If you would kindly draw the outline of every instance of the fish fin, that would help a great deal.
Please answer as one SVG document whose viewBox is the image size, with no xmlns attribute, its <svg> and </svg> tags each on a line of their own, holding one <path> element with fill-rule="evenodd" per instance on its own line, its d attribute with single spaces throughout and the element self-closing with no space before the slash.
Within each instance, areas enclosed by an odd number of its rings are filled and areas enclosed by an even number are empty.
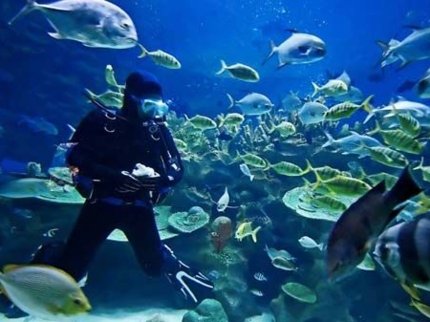
<svg viewBox="0 0 430 322">
<path fill-rule="evenodd" d="M 233 98 L 230 94 L 226 93 L 228 94 L 226 94 L 230 102 L 230 105 L 226 108 L 229 110 L 235 106 L 236 104 L 235 100 Z"/>
<path fill-rule="evenodd" d="M 251 174 L 249 177 L 251 182 L 253 181 L 254 177 L 255 176 Z"/>
<path fill-rule="evenodd" d="M 273 41 L 272 39 L 270 42 L 271 52 L 269 54 L 262 63 L 263 66 L 277 51 L 277 47 Z"/>
<path fill-rule="evenodd" d="M 143 58 L 147 56 L 148 54 L 148 52 L 144 46 L 138 43 L 137 44 L 140 48 L 142 51 L 142 53 L 137 57 L 139 58 Z"/>
<path fill-rule="evenodd" d="M 399 284 L 401 285 L 401 286 L 406 293 L 411 296 L 412 299 L 420 301 L 420 293 L 418 289 L 413 285 L 411 285 L 405 282 Z"/>
<path fill-rule="evenodd" d="M 320 91 L 320 88 L 316 83 L 312 82 L 312 84 L 314 91 L 312 95 L 310 96 L 313 97 Z"/>
<path fill-rule="evenodd" d="M 303 175 L 304 175 L 312 171 L 313 169 L 313 168 L 309 160 L 307 159 L 305 160 L 306 164 L 306 168 L 300 173 Z"/>
<path fill-rule="evenodd" d="M 60 33 L 56 32 L 48 32 L 48 35 L 55 39 L 65 39 Z M 83 45 L 88 47 L 92 47 L 90 46 L 85 43 Z"/>
<path fill-rule="evenodd" d="M 360 107 L 365 111 L 369 113 L 371 113 L 372 109 L 371 104 L 370 106 L 370 102 L 373 98 L 374 96 L 373 94 L 369 96 L 360 104 Z"/>
<path fill-rule="evenodd" d="M 256 227 L 253 231 L 252 230 L 251 236 L 254 243 L 258 242 L 257 241 L 257 234 L 256 236 L 257 232 L 261 229 L 261 226 Z"/>
<path fill-rule="evenodd" d="M 388 50 L 389 49 L 389 45 L 386 43 L 382 41 L 376 41 L 377 44 L 381 47 L 384 52 Z"/>
<path fill-rule="evenodd" d="M 27 0 L 27 4 L 8 22 L 8 25 L 12 25 L 16 20 L 29 13 L 37 9 L 38 9 L 39 5 L 37 4 L 35 0 Z"/>
<path fill-rule="evenodd" d="M 417 195 L 423 191 L 417 184 L 411 174 L 408 165 L 403 170 L 399 178 L 395 184 L 387 194 L 386 199 L 391 206 L 394 207 L 399 204 L 411 198 L 416 195 Z"/>
<path fill-rule="evenodd" d="M 367 123 L 373 116 L 374 118 L 375 112 L 373 109 L 368 110 L 370 111 L 365 110 L 367 113 L 368 111 L 368 114 L 363 122 L 363 124 Z M 370 105 L 369 106 L 370 108 Z"/>
<path fill-rule="evenodd" d="M 217 73 L 216 71 L 216 75 L 219 75 L 223 73 L 228 67 L 223 59 L 222 61 L 221 59 L 221 68 Z"/>
<path fill-rule="evenodd" d="M 324 131 L 324 133 L 326 136 L 328 140 L 328 141 L 323 144 L 322 147 L 323 148 L 330 146 L 334 143 L 334 139 L 331 135 L 331 134 L 326 131 Z"/>
<path fill-rule="evenodd" d="M 424 164 L 424 157 L 421 157 L 420 163 L 411 170 L 418 170 L 422 169 L 422 168 Z"/>
</svg>

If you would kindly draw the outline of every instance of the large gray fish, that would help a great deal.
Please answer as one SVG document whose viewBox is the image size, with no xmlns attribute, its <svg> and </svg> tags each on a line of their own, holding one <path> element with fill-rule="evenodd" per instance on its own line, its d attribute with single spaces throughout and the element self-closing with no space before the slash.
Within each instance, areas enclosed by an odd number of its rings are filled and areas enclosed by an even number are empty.
<svg viewBox="0 0 430 322">
<path fill-rule="evenodd" d="M 413 221 L 404 222 L 391 227 L 381 234 L 377 240 L 374 252 L 375 258 L 388 274 L 399 281 L 400 283 L 430 291 L 430 212 L 415 217 Z"/>
<path fill-rule="evenodd" d="M 381 66 L 382 67 L 386 66 L 398 60 L 402 61 L 400 68 L 405 66 L 411 62 L 430 58 L 430 27 L 420 29 L 414 29 L 413 32 L 402 41 L 392 39 L 388 45 L 381 42 L 377 43 L 382 47 L 384 51 L 382 55 Z"/>
<path fill-rule="evenodd" d="M 137 44 L 138 38 L 135 26 L 132 20 L 126 12 L 117 6 L 105 0 L 62 0 L 49 4 L 39 4 L 32 0 L 27 0 L 26 6 L 13 18 L 8 22 L 11 24 L 24 15 L 33 11 L 39 10 L 43 13 L 55 32 L 47 32 L 50 36 L 56 39 L 67 39 L 81 42 L 84 46 L 91 47 L 121 49 L 134 47 Z"/>
<path fill-rule="evenodd" d="M 248 94 L 238 101 L 235 101 L 229 93 L 227 95 L 230 101 L 229 109 L 233 108 L 234 106 L 238 106 L 241 110 L 244 115 L 260 115 L 268 113 L 272 109 L 274 105 L 265 95 L 257 93 Z"/>
<path fill-rule="evenodd" d="M 294 32 L 288 39 L 278 46 L 276 46 L 272 40 L 271 45 L 271 51 L 267 58 L 263 61 L 263 65 L 268 60 L 276 53 L 278 54 L 279 64 L 278 69 L 291 64 L 304 64 L 314 62 L 323 59 L 326 53 L 326 45 L 321 39 L 313 35 L 304 33 L 298 33 Z"/>
<path fill-rule="evenodd" d="M 408 167 L 406 167 L 391 190 L 386 191 L 385 181 L 382 181 L 366 193 L 350 206 L 341 216 L 334 226 L 330 234 L 327 245 L 327 270 L 329 278 L 333 280 L 337 280 L 350 274 L 363 259 L 375 240 L 392 220 L 399 214 L 403 207 L 396 207 L 400 204 L 418 194 L 422 191 L 412 177 Z"/>
</svg>

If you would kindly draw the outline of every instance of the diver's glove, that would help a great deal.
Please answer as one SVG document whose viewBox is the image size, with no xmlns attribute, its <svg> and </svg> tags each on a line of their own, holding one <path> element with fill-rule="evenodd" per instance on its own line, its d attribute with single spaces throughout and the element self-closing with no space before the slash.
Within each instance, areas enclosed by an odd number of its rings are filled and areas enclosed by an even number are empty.
<svg viewBox="0 0 430 322">
<path fill-rule="evenodd" d="M 171 284 L 182 293 L 185 298 L 186 299 L 195 303 L 199 302 L 196 296 L 202 295 L 202 292 L 211 291 L 215 285 L 204 275 L 200 272 L 193 270 L 187 265 L 177 259 L 170 248 L 165 245 L 163 247 L 165 262 L 164 272 L 166 277 Z"/>
<path fill-rule="evenodd" d="M 142 185 L 141 187 L 146 190 L 149 191 L 158 192 L 160 188 L 162 185 L 162 181 L 160 175 L 152 168 L 139 163 L 138 162 L 132 172 L 132 175 L 139 180 Z"/>
<path fill-rule="evenodd" d="M 142 189 L 143 185 L 139 179 L 131 174 L 127 171 L 121 171 L 121 172 L 116 181 L 118 186 L 114 189 L 120 193 L 133 193 L 138 191 Z"/>
</svg>

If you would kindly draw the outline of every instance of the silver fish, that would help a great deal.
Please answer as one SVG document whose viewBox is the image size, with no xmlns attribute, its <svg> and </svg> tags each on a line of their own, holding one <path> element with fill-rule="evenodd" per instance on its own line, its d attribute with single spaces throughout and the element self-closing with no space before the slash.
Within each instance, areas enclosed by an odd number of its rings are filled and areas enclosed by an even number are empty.
<svg viewBox="0 0 430 322">
<path fill-rule="evenodd" d="M 250 181 L 252 181 L 254 177 L 254 175 L 252 175 L 248 166 L 246 165 L 248 164 L 243 163 L 239 165 L 241 172 L 248 177 L 249 177 Z"/>
<path fill-rule="evenodd" d="M 388 45 L 381 42 L 377 43 L 382 47 L 384 51 L 382 55 L 381 66 L 384 67 L 398 60 L 401 60 L 401 68 L 414 61 L 430 58 L 430 27 L 420 29 L 414 29 L 413 32 L 402 41 L 392 39 Z"/>
<path fill-rule="evenodd" d="M 268 60 L 276 53 L 278 54 L 279 64 L 278 69 L 291 64 L 304 64 L 314 62 L 323 59 L 326 53 L 326 45 L 321 39 L 313 35 L 304 33 L 298 33 L 294 32 L 288 39 L 278 46 L 271 42 L 271 51 L 267 58 L 264 60 L 263 65 Z"/>
<path fill-rule="evenodd" d="M 56 39 L 67 39 L 81 42 L 84 46 L 91 47 L 119 49 L 129 48 L 133 47 L 137 44 L 138 38 L 135 26 L 129 15 L 119 7 L 105 0 L 62 0 L 49 4 L 39 4 L 33 0 L 27 0 L 27 3 L 16 16 L 9 21 L 9 25 L 13 24 L 16 20 L 30 12 L 37 10 L 41 11 L 55 31 L 47 34 Z"/>
<path fill-rule="evenodd" d="M 325 112 L 329 109 L 325 105 L 317 102 L 306 102 L 300 109 L 298 112 L 298 116 L 300 120 L 303 124 L 312 124 L 319 123 L 323 121 L 324 121 L 325 116 Z"/>
<path fill-rule="evenodd" d="M 427 117 L 430 115 L 430 107 L 422 103 L 418 102 L 409 101 L 399 96 L 399 100 L 397 102 L 393 102 L 386 106 L 381 108 L 371 110 L 363 122 L 364 123 L 368 122 L 375 114 L 383 114 L 383 117 L 386 118 L 396 116 L 397 113 L 410 112 L 412 116 L 419 118 L 424 116 Z"/>
<path fill-rule="evenodd" d="M 227 94 L 230 101 L 230 106 L 229 104 L 228 110 L 236 106 L 240 108 L 243 114 L 248 115 L 260 115 L 268 113 L 272 109 L 274 105 L 269 98 L 262 94 L 255 93 L 248 94 L 238 101 L 235 101 L 231 95 Z"/>
</svg>

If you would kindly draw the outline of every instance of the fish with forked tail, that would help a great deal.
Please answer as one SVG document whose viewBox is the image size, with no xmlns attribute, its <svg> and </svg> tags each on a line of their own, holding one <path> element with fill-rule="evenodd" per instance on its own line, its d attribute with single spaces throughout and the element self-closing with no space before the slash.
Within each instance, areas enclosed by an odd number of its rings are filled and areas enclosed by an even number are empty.
<svg viewBox="0 0 430 322">
<path fill-rule="evenodd" d="M 373 242 L 382 232 L 386 227 L 401 211 L 403 207 L 397 207 L 398 205 L 420 193 L 422 190 L 413 179 L 410 173 L 409 167 L 405 167 L 402 173 L 396 183 L 391 190 L 386 191 L 385 181 L 382 181 L 362 196 L 346 210 L 335 224 L 330 234 L 327 245 L 327 261 L 326 265 L 329 278 L 333 280 L 337 280 L 350 274 L 359 263 L 364 259 L 365 255 L 369 250 Z"/>
<path fill-rule="evenodd" d="M 310 34 L 293 32 L 291 36 L 278 46 L 276 46 L 272 40 L 271 45 L 271 51 L 268 56 L 263 62 L 263 64 L 272 57 L 275 53 L 278 54 L 279 63 L 278 68 L 279 69 L 286 65 L 299 64 L 304 64 L 314 62 L 323 59 L 326 53 L 326 44 L 319 38 Z"/>
<path fill-rule="evenodd" d="M 138 38 L 135 26 L 129 15 L 119 7 L 105 0 L 62 0 L 48 4 L 40 4 L 33 0 L 27 0 L 27 3 L 21 11 L 9 21 L 9 25 L 13 24 L 16 20 L 29 13 L 36 10 L 41 11 L 55 31 L 47 33 L 52 37 L 56 39 L 66 39 L 78 41 L 87 47 L 122 49 L 134 47 L 137 44 Z"/>
</svg>

